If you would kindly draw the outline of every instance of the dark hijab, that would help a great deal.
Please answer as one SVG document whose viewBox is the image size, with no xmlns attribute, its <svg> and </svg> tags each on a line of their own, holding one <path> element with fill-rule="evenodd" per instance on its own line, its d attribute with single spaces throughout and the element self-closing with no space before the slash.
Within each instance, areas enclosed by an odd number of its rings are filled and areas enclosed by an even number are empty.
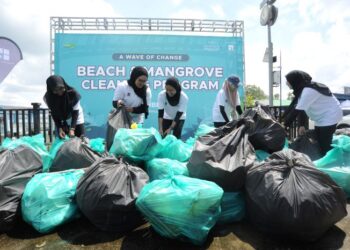
<svg viewBox="0 0 350 250">
<path fill-rule="evenodd" d="M 291 86 L 293 90 L 294 97 L 291 103 L 284 113 L 283 117 L 285 121 L 286 126 L 289 126 L 296 116 L 300 116 L 298 119 L 302 120 L 307 118 L 305 112 L 299 113 L 297 112 L 296 108 L 298 101 L 299 97 L 300 97 L 302 92 L 305 87 L 311 88 L 326 96 L 332 96 L 332 93 L 326 85 L 312 81 L 312 77 L 307 73 L 303 71 L 297 70 L 293 70 L 285 76 L 287 80 Z"/>
<path fill-rule="evenodd" d="M 299 98 L 301 94 L 303 89 L 306 87 L 314 89 L 320 93 L 321 94 L 328 96 L 332 96 L 332 94 L 328 87 L 324 84 L 311 81 L 312 77 L 307 73 L 299 70 L 294 70 L 290 72 L 286 75 L 287 82 L 288 81 L 293 89 L 294 99 L 298 99 Z"/>
<path fill-rule="evenodd" d="M 181 86 L 177 78 L 173 77 L 171 77 L 167 79 L 165 84 L 168 85 L 172 87 L 176 90 L 176 94 L 173 96 L 172 97 L 167 94 L 169 93 L 166 93 L 166 97 L 168 101 L 171 106 L 175 106 L 179 104 L 181 93 Z"/>
<path fill-rule="evenodd" d="M 146 69 L 140 66 L 136 66 L 132 71 L 130 75 L 130 79 L 127 81 L 129 86 L 131 86 L 133 89 L 136 95 L 142 99 L 143 101 L 143 105 L 145 105 L 145 118 L 149 117 L 148 116 L 148 105 L 146 97 L 147 89 L 148 87 L 146 83 L 142 88 L 138 88 L 135 83 L 136 79 L 141 76 L 145 75 L 148 79 L 148 73 Z"/>
<path fill-rule="evenodd" d="M 69 86 L 61 76 L 53 75 L 46 79 L 47 91 L 44 96 L 44 99 L 53 116 L 60 120 L 64 121 L 71 118 L 73 107 L 77 104 L 81 97 L 77 91 L 73 88 Z M 65 90 L 62 96 L 57 95 L 53 93 L 56 88 L 64 88 Z"/>
</svg>

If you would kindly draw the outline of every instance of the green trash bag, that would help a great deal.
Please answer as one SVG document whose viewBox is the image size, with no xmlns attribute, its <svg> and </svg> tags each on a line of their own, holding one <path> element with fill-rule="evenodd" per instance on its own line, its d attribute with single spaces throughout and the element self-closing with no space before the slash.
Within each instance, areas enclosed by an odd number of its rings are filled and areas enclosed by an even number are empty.
<svg viewBox="0 0 350 250">
<path fill-rule="evenodd" d="M 239 221 L 243 219 L 245 215 L 245 203 L 244 196 L 242 192 L 224 192 L 221 204 L 221 213 L 217 222 L 217 224 L 228 224 Z"/>
<path fill-rule="evenodd" d="M 267 152 L 263 150 L 255 150 L 256 158 L 257 161 L 259 162 L 263 161 L 271 155 Z"/>
<path fill-rule="evenodd" d="M 149 221 L 154 229 L 161 235 L 168 238 L 189 241 L 199 246 L 204 243 L 210 230 L 215 224 L 221 211 L 220 205 L 223 194 L 223 190 L 213 182 L 178 175 L 168 179 L 156 180 L 146 185 L 142 190 L 136 202 L 136 206 Z"/>
<path fill-rule="evenodd" d="M 334 136 L 332 146 L 334 147 L 322 158 L 314 161 L 315 166 L 320 170 L 328 174 L 344 191 L 349 198 L 350 196 L 350 136 L 341 135 L 339 136 Z"/>
<path fill-rule="evenodd" d="M 196 139 L 192 137 L 190 137 L 184 142 L 188 145 L 191 146 L 192 149 L 195 143 Z"/>
<path fill-rule="evenodd" d="M 90 139 L 90 142 L 89 142 L 91 149 L 95 151 L 96 152 L 100 153 L 104 153 L 105 151 L 105 139 L 103 138 L 97 138 L 93 139 Z"/>
<path fill-rule="evenodd" d="M 194 137 L 189 137 L 186 141 L 185 143 L 192 147 L 190 148 L 192 149 L 195 143 L 198 138 L 199 137 L 207 134 L 214 130 L 216 128 L 205 124 L 200 124 L 194 135 Z"/>
<path fill-rule="evenodd" d="M 180 162 L 184 162 L 188 161 L 191 155 L 193 147 L 185 143 L 181 140 L 172 135 L 169 135 L 164 138 L 162 143 L 163 145 L 158 154 L 157 155 L 158 158 L 167 158 L 180 161 Z"/>
<path fill-rule="evenodd" d="M 161 137 L 159 133 L 156 129 L 152 128 L 142 128 L 132 129 L 120 128 L 115 135 L 114 140 L 109 152 L 117 157 L 120 156 L 124 156 L 131 159 L 136 161 L 149 160 L 153 158 L 156 153 L 154 148 L 162 141 Z"/>
<path fill-rule="evenodd" d="M 197 139 L 199 137 L 209 133 L 215 129 L 216 128 L 205 124 L 200 124 L 196 132 L 195 131 L 195 135 L 194 138 Z"/>
<path fill-rule="evenodd" d="M 79 217 L 80 215 L 77 205 L 74 199 L 78 182 L 84 173 L 83 169 L 51 173 L 43 173 L 35 175 L 27 184 L 24 191 L 21 202 L 22 215 L 24 220 L 35 228 L 39 233 L 47 233 L 53 230 L 58 226 Z"/>
<path fill-rule="evenodd" d="M 50 155 L 45 145 L 44 138 L 42 134 L 36 134 L 38 135 L 30 136 L 24 136 L 13 140 L 9 138 L 5 138 L 0 148 L 10 149 L 8 150 L 14 149 L 21 145 L 24 145 L 30 148 L 40 155 L 42 159 L 43 163 L 43 171 L 45 172 L 48 168 L 48 166 L 52 160 Z"/>
<path fill-rule="evenodd" d="M 146 162 L 146 169 L 147 173 L 149 176 L 151 181 L 159 179 L 171 178 L 172 176 L 177 175 L 189 176 L 188 170 L 186 164 L 188 163 L 178 162 L 180 161 L 164 158 L 155 158 L 151 160 Z"/>
</svg>

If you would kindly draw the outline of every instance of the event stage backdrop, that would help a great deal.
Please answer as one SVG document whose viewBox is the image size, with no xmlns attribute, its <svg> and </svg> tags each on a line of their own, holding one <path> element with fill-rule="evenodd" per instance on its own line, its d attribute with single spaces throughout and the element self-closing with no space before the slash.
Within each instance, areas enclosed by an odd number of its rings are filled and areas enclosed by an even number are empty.
<svg viewBox="0 0 350 250">
<path fill-rule="evenodd" d="M 137 66 L 143 66 L 149 71 L 149 78 L 148 82 L 152 92 L 152 102 L 150 106 L 150 114 L 143 127 L 153 126 L 157 129 L 157 95 L 163 89 L 165 80 L 171 76 L 175 76 L 181 81 L 183 89 L 189 98 L 186 120 L 183 133 L 184 138 L 190 137 L 201 122 L 211 123 L 211 113 L 216 94 L 221 87 L 226 77 L 232 74 L 237 74 L 242 80 L 244 75 L 243 37 L 166 35 L 94 34 L 72 34 L 56 33 L 55 38 L 55 73 L 63 76 L 69 84 L 77 89 L 82 97 L 81 102 L 84 109 L 88 137 L 104 137 L 105 133 L 108 112 L 112 109 L 112 101 L 114 90 L 118 83 L 129 78 L 132 67 Z M 240 88 L 241 99 L 243 99 L 243 87 Z"/>
</svg>

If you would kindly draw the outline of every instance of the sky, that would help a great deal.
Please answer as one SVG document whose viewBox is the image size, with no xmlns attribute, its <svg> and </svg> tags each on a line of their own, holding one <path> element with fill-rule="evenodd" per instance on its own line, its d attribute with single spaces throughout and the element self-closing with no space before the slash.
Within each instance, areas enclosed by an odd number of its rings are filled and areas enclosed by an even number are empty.
<svg viewBox="0 0 350 250">
<path fill-rule="evenodd" d="M 260 0 L 155 0 L 151 1 L 135 0 L 19 0 L 0 0 L 0 35 L 11 39 L 17 43 L 22 50 L 23 58 L 15 67 L 0 85 L 0 105 L 30 106 L 33 101 L 43 103 L 42 98 L 46 90 L 46 79 L 50 74 L 50 17 L 56 16 L 69 17 L 115 17 L 138 18 L 174 18 L 195 19 L 244 20 L 245 74 L 247 84 L 253 84 L 262 88 L 267 95 L 268 91 L 268 64 L 263 62 L 263 57 L 267 44 L 267 26 L 260 26 Z M 277 66 L 281 63 L 283 77 L 291 70 L 298 69 L 308 72 L 314 80 L 328 85 L 333 92 L 343 93 L 343 86 L 350 86 L 350 0 L 277 0 L 274 4 L 278 9 L 278 17 L 276 22 L 271 28 L 274 55 L 281 56 L 281 60 L 277 61 Z M 282 95 L 286 96 L 289 91 L 282 76 Z"/>
</svg>

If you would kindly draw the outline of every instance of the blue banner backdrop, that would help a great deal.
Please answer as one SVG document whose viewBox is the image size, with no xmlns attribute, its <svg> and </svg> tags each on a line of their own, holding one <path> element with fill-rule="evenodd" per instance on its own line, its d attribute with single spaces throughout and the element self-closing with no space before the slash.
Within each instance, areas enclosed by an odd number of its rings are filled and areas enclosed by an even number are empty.
<svg viewBox="0 0 350 250">
<path fill-rule="evenodd" d="M 55 37 L 55 73 L 63 76 L 69 84 L 78 90 L 82 97 L 81 101 L 86 122 L 87 136 L 92 138 L 105 136 L 106 125 L 108 112 L 112 109 L 112 101 L 115 87 L 120 82 L 128 79 L 132 68 L 136 66 L 143 66 L 149 71 L 149 83 L 152 93 L 152 102 L 150 106 L 150 114 L 143 127 L 157 127 L 157 101 L 158 93 L 163 89 L 165 80 L 172 75 L 180 80 L 184 92 L 189 96 L 189 101 L 186 120 L 183 133 L 184 138 L 191 136 L 201 122 L 211 123 L 212 108 L 217 93 L 226 78 L 232 74 L 238 75 L 243 83 L 244 70 L 243 37 L 169 35 L 91 34 L 67 34 L 57 33 Z M 244 95 L 243 86 L 239 90 L 243 102 Z"/>
</svg>

